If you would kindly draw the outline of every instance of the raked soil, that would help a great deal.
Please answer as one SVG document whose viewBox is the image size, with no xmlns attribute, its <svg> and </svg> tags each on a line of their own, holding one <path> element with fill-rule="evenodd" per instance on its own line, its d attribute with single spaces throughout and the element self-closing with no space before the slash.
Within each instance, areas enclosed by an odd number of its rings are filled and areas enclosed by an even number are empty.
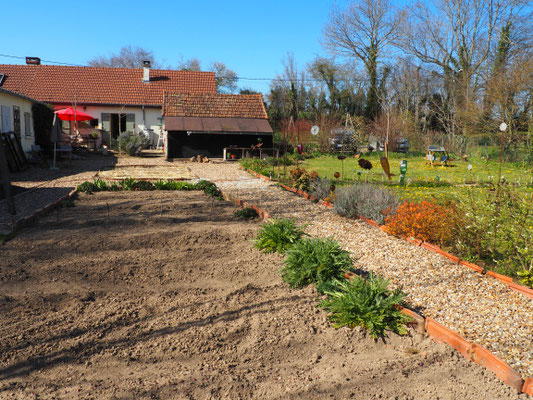
<svg viewBox="0 0 533 400">
<path fill-rule="evenodd" d="M 233 205 L 211 199 L 199 192 L 136 192 L 81 195 L 74 207 L 62 208 L 38 220 L 0 248 L 0 399 L 325 399 L 477 399 L 528 398 L 513 391 L 491 373 L 459 356 L 455 351 L 412 332 L 408 337 L 391 336 L 385 341 L 374 341 L 358 329 L 334 329 L 328 322 L 324 311 L 316 307 L 319 296 L 311 286 L 303 290 L 290 290 L 277 274 L 282 262 L 281 256 L 261 254 L 251 244 L 260 224 L 235 218 Z"/>
</svg>

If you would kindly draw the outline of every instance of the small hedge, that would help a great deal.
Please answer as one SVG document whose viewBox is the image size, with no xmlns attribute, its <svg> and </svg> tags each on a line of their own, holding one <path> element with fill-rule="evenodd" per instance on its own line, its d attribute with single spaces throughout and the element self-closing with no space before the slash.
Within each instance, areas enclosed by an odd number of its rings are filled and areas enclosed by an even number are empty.
<svg viewBox="0 0 533 400">
<path fill-rule="evenodd" d="M 77 190 L 84 193 L 91 194 L 95 192 L 106 191 L 141 191 L 164 190 L 183 190 L 187 191 L 192 190 L 203 190 L 205 193 L 218 199 L 222 199 L 220 191 L 214 183 L 203 180 L 196 183 L 177 181 L 171 181 L 159 180 L 153 183 L 150 181 L 142 180 L 138 180 L 131 178 L 127 178 L 123 179 L 119 182 L 107 182 L 98 178 L 97 178 L 92 181 L 86 181 L 77 186 Z"/>
</svg>

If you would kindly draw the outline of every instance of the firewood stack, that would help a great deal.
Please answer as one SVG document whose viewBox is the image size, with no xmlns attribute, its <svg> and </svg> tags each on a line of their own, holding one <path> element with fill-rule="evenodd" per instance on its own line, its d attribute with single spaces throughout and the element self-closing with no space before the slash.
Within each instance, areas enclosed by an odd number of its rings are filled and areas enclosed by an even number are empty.
<svg viewBox="0 0 533 400">
<path fill-rule="evenodd" d="M 191 157 L 189 161 L 192 162 L 205 163 L 209 163 L 210 161 L 208 157 L 207 156 L 197 155 L 192 157 Z"/>
</svg>

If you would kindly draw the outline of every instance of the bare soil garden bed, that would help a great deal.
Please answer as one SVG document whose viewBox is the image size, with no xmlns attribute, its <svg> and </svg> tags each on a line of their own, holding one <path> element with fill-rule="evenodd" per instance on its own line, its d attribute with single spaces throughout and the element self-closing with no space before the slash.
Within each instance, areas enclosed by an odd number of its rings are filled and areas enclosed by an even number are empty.
<svg viewBox="0 0 533 400">
<path fill-rule="evenodd" d="M 316 307 L 318 294 L 312 288 L 291 291 L 278 275 L 282 259 L 276 255 L 265 255 L 254 249 L 251 242 L 258 228 L 258 223 L 236 219 L 232 204 L 214 200 L 199 192 L 156 192 L 106 192 L 80 196 L 74 207 L 58 209 L 24 230 L 0 249 L 0 398 L 15 399 L 109 399 L 324 398 L 473 399 L 522 398 L 486 370 L 464 359 L 445 345 L 439 345 L 414 333 L 409 337 L 392 336 L 386 343 L 373 341 L 358 330 L 333 329 L 327 321 L 325 312 Z"/>
</svg>

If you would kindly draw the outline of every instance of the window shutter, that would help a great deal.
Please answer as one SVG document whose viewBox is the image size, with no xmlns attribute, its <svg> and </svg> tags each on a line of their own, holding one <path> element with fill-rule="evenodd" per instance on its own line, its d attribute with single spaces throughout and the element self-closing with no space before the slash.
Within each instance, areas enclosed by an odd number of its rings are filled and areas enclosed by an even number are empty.
<svg viewBox="0 0 533 400">
<path fill-rule="evenodd" d="M 8 106 L 1 106 L 1 114 L 2 124 L 1 129 L 2 127 L 2 132 L 7 132 L 11 131 L 11 122 L 10 107 Z"/>
</svg>

